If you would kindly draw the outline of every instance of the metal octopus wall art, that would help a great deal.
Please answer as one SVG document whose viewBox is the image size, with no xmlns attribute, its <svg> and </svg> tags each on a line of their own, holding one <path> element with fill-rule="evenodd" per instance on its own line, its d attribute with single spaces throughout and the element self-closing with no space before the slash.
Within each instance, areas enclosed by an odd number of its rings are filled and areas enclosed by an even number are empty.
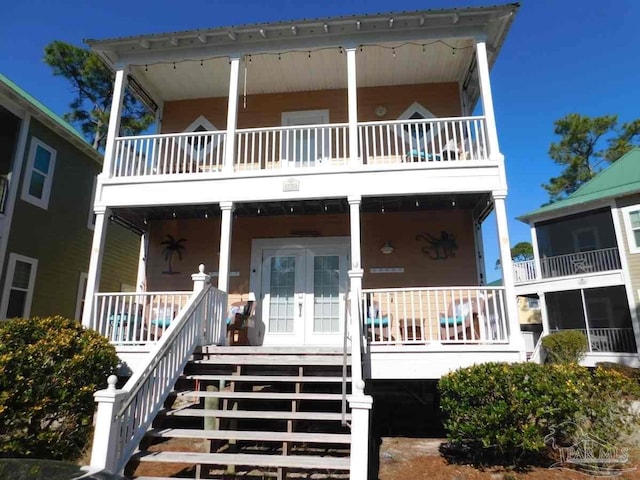
<svg viewBox="0 0 640 480">
<path fill-rule="evenodd" d="M 455 257 L 455 253 L 458 248 L 458 246 L 454 235 L 443 230 L 438 238 L 428 233 L 415 235 L 417 241 L 423 240 L 428 244 L 421 248 L 421 251 L 432 259 L 437 260 L 442 260 Z"/>
</svg>

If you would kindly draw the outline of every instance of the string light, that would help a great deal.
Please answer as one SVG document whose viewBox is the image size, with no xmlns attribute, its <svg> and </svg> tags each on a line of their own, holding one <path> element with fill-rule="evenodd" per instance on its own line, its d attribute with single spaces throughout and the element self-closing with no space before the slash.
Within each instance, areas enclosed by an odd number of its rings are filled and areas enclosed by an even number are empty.
<svg viewBox="0 0 640 480">
<path fill-rule="evenodd" d="M 396 47 L 392 48 L 392 53 L 393 57 L 396 57 L 396 53 L 395 48 Z"/>
<path fill-rule="evenodd" d="M 173 69 L 176 70 L 176 64 L 174 61 L 173 65 Z"/>
<path fill-rule="evenodd" d="M 148 72 L 148 65 L 145 65 L 145 72 Z"/>
<path fill-rule="evenodd" d="M 200 61 L 200 66 L 203 67 L 203 60 Z"/>
</svg>

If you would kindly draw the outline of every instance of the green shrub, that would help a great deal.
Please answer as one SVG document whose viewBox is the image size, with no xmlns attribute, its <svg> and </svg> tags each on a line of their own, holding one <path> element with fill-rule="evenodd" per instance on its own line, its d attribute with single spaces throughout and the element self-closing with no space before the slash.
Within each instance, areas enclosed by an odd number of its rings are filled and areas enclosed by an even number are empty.
<svg viewBox="0 0 640 480">
<path fill-rule="evenodd" d="M 101 388 L 106 388 L 106 377 L 114 372 L 118 359 L 114 349 L 107 340 L 94 331 L 84 329 L 75 321 L 56 316 L 47 318 L 13 319 L 0 322 L 0 456 L 34 457 L 61 460 L 75 460 L 86 447 L 92 428 L 92 418 L 94 410 L 93 392 Z"/>
<path fill-rule="evenodd" d="M 543 456 L 548 452 L 544 439 L 552 427 L 571 422 L 594 435 L 608 441 L 617 441 L 621 432 L 633 430 L 635 420 L 629 413 L 627 398 L 622 392 L 629 389 L 630 380 L 612 370 L 597 369 L 592 373 L 588 369 L 575 364 L 540 365 L 533 363 L 505 364 L 498 363 L 487 363 L 455 371 L 440 379 L 441 407 L 446 415 L 445 426 L 449 443 L 475 463 L 498 463 L 518 465 L 534 456 Z M 564 431 L 569 437 L 575 432 Z"/>
<path fill-rule="evenodd" d="M 575 330 L 566 330 L 549 334 L 542 339 L 542 345 L 545 351 L 547 359 L 546 360 L 547 363 L 578 363 L 583 357 L 588 350 L 588 339 L 582 332 Z"/>
</svg>

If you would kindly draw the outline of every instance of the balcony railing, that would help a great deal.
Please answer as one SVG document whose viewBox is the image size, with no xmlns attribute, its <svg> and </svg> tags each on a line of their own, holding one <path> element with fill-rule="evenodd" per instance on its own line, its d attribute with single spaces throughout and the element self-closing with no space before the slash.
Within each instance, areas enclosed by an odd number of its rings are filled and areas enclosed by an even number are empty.
<svg viewBox="0 0 640 480">
<path fill-rule="evenodd" d="M 147 135 L 132 137 L 119 137 L 115 139 L 114 158 L 111 167 L 110 177 L 149 176 L 182 173 L 193 174 L 191 173 L 218 171 L 222 169 L 224 156 L 223 145 L 226 135 L 223 130 L 213 132 L 200 132 L 154 135 Z"/>
<path fill-rule="evenodd" d="M 549 257 L 545 257 L 540 260 L 542 278 L 551 278 L 584 274 L 595 272 L 601 272 L 621 269 L 621 265 L 617 247 L 595 250 Z M 514 283 L 522 283 L 532 281 L 539 279 L 536 270 L 534 260 L 513 263 L 514 273 Z"/>
<path fill-rule="evenodd" d="M 400 120 L 381 122 L 369 122 L 359 123 L 359 148 L 367 164 L 393 163 L 432 162 L 464 160 L 488 160 L 484 117 L 460 117 L 454 118 L 407 120 Z"/>
<path fill-rule="evenodd" d="M 285 126 L 279 127 L 242 129 L 237 131 L 235 170 L 258 170 L 282 168 L 303 168 L 308 167 L 345 165 L 349 160 L 348 143 L 348 124 L 332 124 L 326 125 Z"/>
<path fill-rule="evenodd" d="M 445 344 L 503 344 L 508 342 L 507 318 L 504 291 L 503 287 L 424 287 L 417 288 L 363 289 L 362 301 L 363 323 L 370 344 L 396 344 L 400 345 L 423 344 L 438 342 Z"/>
<path fill-rule="evenodd" d="M 362 165 L 392 164 L 407 165 L 419 162 L 438 162 L 443 167 L 456 160 L 488 160 L 487 138 L 484 116 L 473 117 L 439 118 L 358 123 L 358 159 Z M 241 129 L 236 130 L 233 163 L 233 171 L 336 167 L 349 168 L 350 160 L 348 123 L 290 126 Z M 145 177 L 166 175 L 222 172 L 226 156 L 227 136 L 226 131 L 214 131 L 120 137 L 115 138 L 113 161 L 110 166 L 109 177 Z"/>
</svg>

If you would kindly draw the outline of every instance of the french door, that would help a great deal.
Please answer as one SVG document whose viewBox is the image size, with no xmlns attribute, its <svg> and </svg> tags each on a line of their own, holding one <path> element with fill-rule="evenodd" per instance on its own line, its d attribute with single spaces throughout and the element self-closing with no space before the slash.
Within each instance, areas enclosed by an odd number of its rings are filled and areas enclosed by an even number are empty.
<svg viewBox="0 0 640 480">
<path fill-rule="evenodd" d="M 346 311 L 348 246 L 324 246 L 309 244 L 311 245 L 284 246 L 280 248 L 263 248 L 261 258 L 260 314 L 264 330 L 263 345 L 316 345 L 337 346 L 342 345 Z"/>
</svg>

